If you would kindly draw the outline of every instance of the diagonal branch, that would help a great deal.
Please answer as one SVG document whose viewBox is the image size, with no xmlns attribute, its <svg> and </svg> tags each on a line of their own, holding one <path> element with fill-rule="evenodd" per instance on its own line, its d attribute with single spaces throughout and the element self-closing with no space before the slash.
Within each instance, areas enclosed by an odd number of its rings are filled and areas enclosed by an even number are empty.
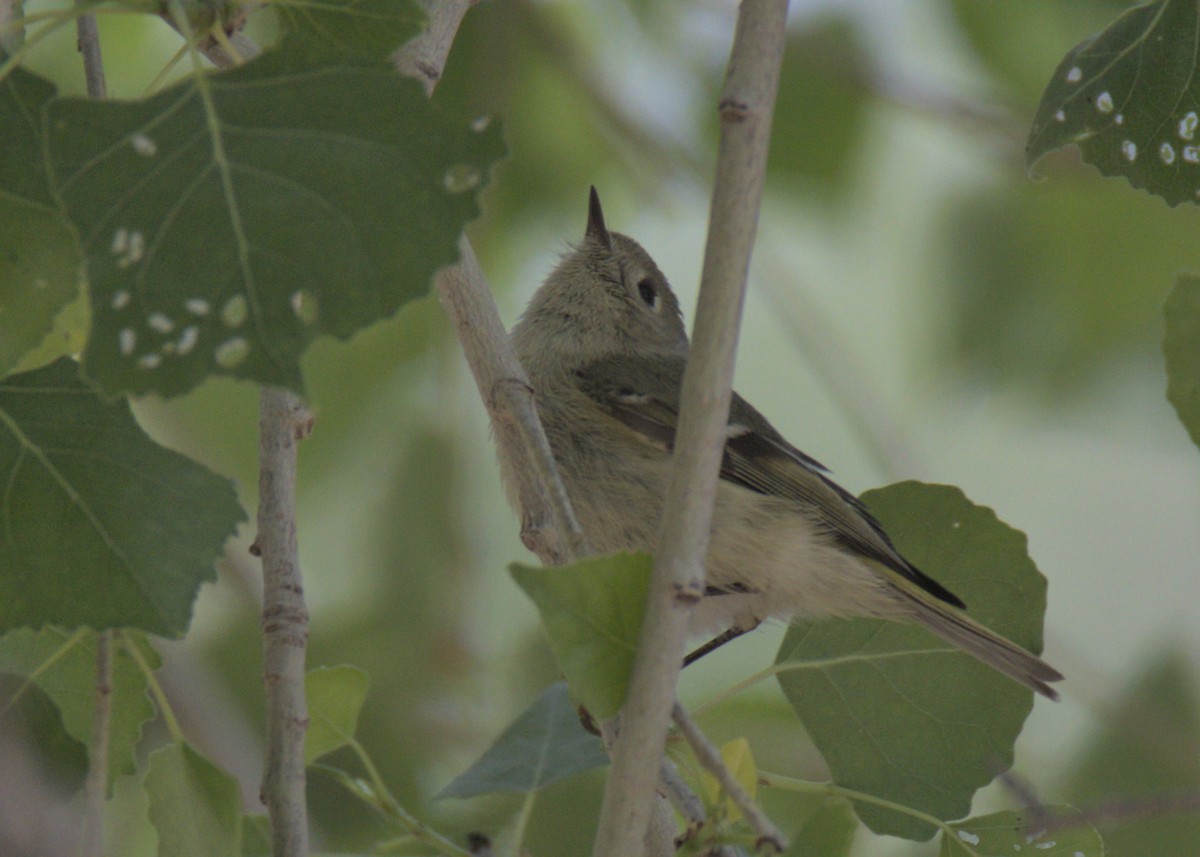
<svg viewBox="0 0 1200 857">
<path fill-rule="evenodd" d="M 626 857 L 637 853 L 649 821 L 650 800 L 657 780 L 692 608 L 704 593 L 704 563 L 729 409 L 734 358 L 746 281 L 764 182 L 771 121 L 785 38 L 787 0 L 743 0 L 719 107 L 722 124 L 708 236 L 691 354 L 684 380 L 675 457 L 643 627 L 593 852 L 594 857 Z"/>
</svg>

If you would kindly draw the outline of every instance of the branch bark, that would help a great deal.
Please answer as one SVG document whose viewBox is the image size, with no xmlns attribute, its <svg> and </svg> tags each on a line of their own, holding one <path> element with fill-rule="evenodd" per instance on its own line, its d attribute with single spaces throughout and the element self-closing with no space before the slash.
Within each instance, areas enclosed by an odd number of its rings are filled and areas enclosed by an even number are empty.
<svg viewBox="0 0 1200 857">
<path fill-rule="evenodd" d="M 601 813 L 593 857 L 625 857 L 638 853 L 646 830 L 692 610 L 704 591 L 704 565 L 730 400 L 734 358 L 750 258 L 758 220 L 773 109 L 785 39 L 787 0 L 743 0 L 720 102 L 721 136 L 692 350 L 684 380 L 672 480 L 668 490 L 646 614 Z"/>
<path fill-rule="evenodd" d="M 263 672 L 266 700 L 266 760 L 260 796 L 270 815 L 273 857 L 304 857 L 308 851 L 304 738 L 308 723 L 304 683 L 308 619 L 298 558 L 295 511 L 297 445 L 311 430 L 312 418 L 299 397 L 287 390 L 265 387 L 260 391 L 260 468 L 258 533 L 251 551 L 262 557 L 264 585 L 262 623 L 264 661 Z"/>
</svg>

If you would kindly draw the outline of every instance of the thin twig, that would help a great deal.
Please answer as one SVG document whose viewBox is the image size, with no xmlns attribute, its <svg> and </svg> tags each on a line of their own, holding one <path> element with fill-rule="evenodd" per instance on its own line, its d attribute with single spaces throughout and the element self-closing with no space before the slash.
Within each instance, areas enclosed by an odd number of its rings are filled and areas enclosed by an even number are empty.
<svg viewBox="0 0 1200 857">
<path fill-rule="evenodd" d="M 24 13 L 22 0 L 0 0 L 0 58 L 16 52 L 24 41 Z"/>
<path fill-rule="evenodd" d="M 773 848 L 780 854 L 788 848 L 787 839 L 765 814 L 740 784 L 724 762 L 717 748 L 711 743 L 685 709 L 677 702 L 672 709 L 672 718 L 680 732 L 690 745 L 699 763 L 716 778 L 721 788 L 740 810 L 747 821 L 757 834 L 757 846 L 760 850 L 765 847 Z"/>
<path fill-rule="evenodd" d="M 295 513 L 297 445 L 310 432 L 313 418 L 297 395 L 286 390 L 264 386 L 260 393 L 260 468 L 258 530 L 252 552 L 262 557 L 264 586 L 262 624 L 264 661 L 263 678 L 266 694 L 266 757 L 261 796 L 270 816 L 273 857 L 304 857 L 308 852 L 304 738 L 308 723 L 304 682 L 308 618 L 298 557 Z"/>
<path fill-rule="evenodd" d="M 92 99 L 103 99 L 107 97 L 106 82 L 101 53 L 97 21 L 94 14 L 83 14 L 77 18 L 77 45 L 83 59 L 87 92 Z"/>
<path fill-rule="evenodd" d="M 704 593 L 704 566 L 721 455 L 724 447 L 735 351 L 750 257 L 758 221 L 773 108 L 785 40 L 787 0 L 743 0 L 720 103 L 721 133 L 707 243 L 691 354 L 684 380 L 675 456 L 646 612 L 600 819 L 593 857 L 627 857 L 637 853 L 648 822 L 650 800 L 658 775 L 692 608 Z"/>
<path fill-rule="evenodd" d="M 109 742 L 113 687 L 112 669 L 113 635 L 110 629 L 96 634 L 96 667 L 91 734 L 88 747 L 89 764 L 85 785 L 85 811 L 83 845 L 85 857 L 101 857 L 105 854 L 104 823 L 108 784 Z"/>
</svg>

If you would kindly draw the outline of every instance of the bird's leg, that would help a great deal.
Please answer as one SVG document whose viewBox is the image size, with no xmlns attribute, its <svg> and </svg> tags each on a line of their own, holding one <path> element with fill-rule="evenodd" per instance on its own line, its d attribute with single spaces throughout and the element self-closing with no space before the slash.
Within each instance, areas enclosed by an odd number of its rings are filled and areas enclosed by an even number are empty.
<svg viewBox="0 0 1200 857">
<path fill-rule="evenodd" d="M 755 619 L 752 624 L 747 627 L 742 627 L 738 625 L 733 626 L 691 652 L 684 659 L 683 666 L 686 667 L 729 642 L 755 629 L 761 624 L 761 620 Z"/>
</svg>

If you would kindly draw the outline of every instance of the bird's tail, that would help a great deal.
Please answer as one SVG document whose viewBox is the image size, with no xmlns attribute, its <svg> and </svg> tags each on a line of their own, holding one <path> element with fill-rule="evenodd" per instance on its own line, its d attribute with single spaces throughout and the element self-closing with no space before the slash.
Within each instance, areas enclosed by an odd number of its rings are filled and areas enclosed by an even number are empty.
<svg viewBox="0 0 1200 857">
<path fill-rule="evenodd" d="M 1053 700 L 1058 700 L 1058 693 L 1047 683 L 1061 680 L 1063 676 L 1045 661 L 975 621 L 960 609 L 933 599 L 922 592 L 912 591 L 901 585 L 898 590 L 903 594 L 906 615 L 942 638 L 952 643 L 1003 674 Z"/>
</svg>

